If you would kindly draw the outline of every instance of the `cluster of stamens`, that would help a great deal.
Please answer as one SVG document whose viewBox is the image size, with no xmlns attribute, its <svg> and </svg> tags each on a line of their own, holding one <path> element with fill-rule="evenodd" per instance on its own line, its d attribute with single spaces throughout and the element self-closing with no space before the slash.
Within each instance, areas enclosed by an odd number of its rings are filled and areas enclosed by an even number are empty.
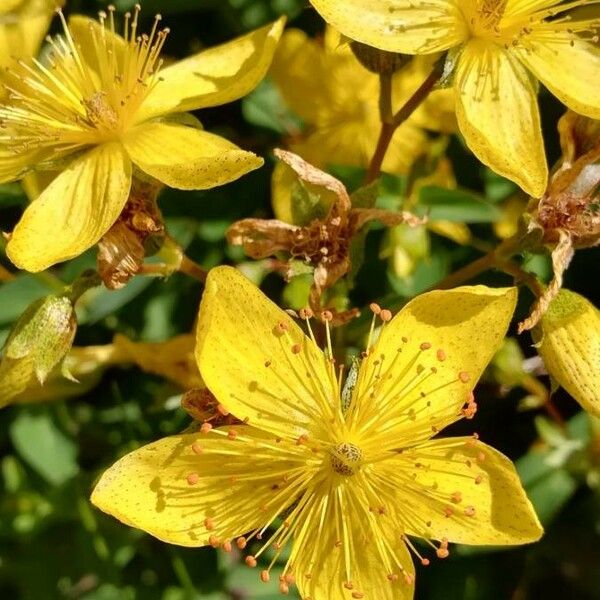
<svg viewBox="0 0 600 600">
<path fill-rule="evenodd" d="M 63 25 L 63 36 L 46 38 L 50 48 L 47 60 L 42 62 L 34 58 L 31 63 L 21 60 L 5 74 L 5 88 L 8 93 L 8 102 L 0 108 L 0 128 L 5 131 L 0 137 L 0 141 L 17 153 L 39 150 L 51 151 L 55 158 L 74 151 L 82 146 L 115 139 L 133 123 L 136 111 L 156 83 L 161 65 L 159 56 L 169 31 L 166 27 L 159 31 L 160 15 L 156 16 L 150 34 L 138 34 L 140 6 L 136 4 L 133 13 L 126 13 L 124 19 L 123 38 L 117 38 L 113 6 L 108 6 L 108 12 L 99 12 L 99 27 L 90 22 L 87 43 L 89 55 L 84 54 L 79 39 L 73 36 L 64 16 L 59 8 L 58 13 Z"/>
<path fill-rule="evenodd" d="M 299 407 L 311 423 L 304 432 L 292 439 L 287 435 L 251 439 L 240 425 L 213 427 L 208 419 L 200 428 L 200 436 L 218 436 L 232 444 L 231 450 L 222 450 L 199 439 L 191 447 L 191 455 L 223 457 L 230 465 L 239 459 L 241 470 L 245 455 L 251 454 L 257 470 L 230 474 L 227 485 L 234 486 L 244 481 L 252 482 L 263 503 L 258 510 L 265 525 L 237 539 L 221 539 L 215 531 L 234 524 L 229 523 L 237 498 L 231 497 L 217 513 L 205 515 L 198 528 L 209 544 L 230 553 L 235 546 L 241 552 L 261 541 L 261 547 L 244 557 L 247 567 L 256 568 L 262 555 L 270 548 L 275 552 L 268 566 L 259 573 L 260 581 L 271 581 L 271 570 L 288 542 L 293 545 L 279 580 L 279 591 L 285 595 L 299 576 L 308 582 L 319 573 L 319 563 L 328 552 L 343 552 L 346 577 L 343 586 L 353 600 L 367 597 L 352 578 L 348 555 L 357 550 L 348 531 L 348 523 L 357 518 L 365 523 L 365 537 L 360 543 L 377 554 L 387 582 L 413 585 L 413 577 L 390 545 L 389 529 L 394 527 L 396 542 L 405 544 L 423 566 L 430 564 L 403 531 L 417 532 L 442 560 L 449 555 L 448 540 L 442 536 L 438 545 L 428 540 L 436 539 L 432 523 L 423 518 L 418 507 L 409 503 L 398 509 L 396 490 L 408 490 L 417 495 L 427 488 L 429 506 L 444 518 L 467 519 L 476 516 L 476 507 L 466 501 L 468 490 L 443 490 L 425 482 L 444 470 L 434 464 L 414 460 L 412 446 L 400 447 L 397 439 L 389 439 L 390 426 L 402 422 L 417 422 L 430 407 L 427 397 L 449 385 L 469 383 L 470 375 L 461 370 L 449 380 L 428 391 L 422 387 L 449 360 L 446 351 L 426 341 L 418 342 L 416 355 L 399 367 L 396 362 L 411 343 L 404 337 L 398 355 L 389 359 L 378 355 L 377 344 L 372 343 L 378 321 L 384 329 L 392 320 L 392 312 L 374 303 L 370 305 L 373 317 L 363 361 L 374 360 L 369 381 L 360 369 L 347 399 L 343 399 L 342 388 L 347 389 L 351 374 L 343 387 L 343 366 L 336 370 L 330 325 L 333 315 L 327 310 L 318 315 L 320 331 L 311 325 L 314 314 L 309 307 L 289 314 L 305 322 L 309 339 L 300 340 L 292 322 L 283 320 L 273 324 L 271 333 L 278 340 L 295 372 L 304 377 L 316 407 Z M 475 435 L 466 445 L 473 456 L 462 465 L 473 472 L 471 483 L 478 486 L 485 475 L 475 466 L 486 458 L 476 447 L 477 439 Z M 314 361 L 323 360 L 335 398 L 324 393 L 315 378 Z M 459 416 L 470 418 L 475 415 L 476 405 L 471 394 Z M 394 385 L 381 396 L 381 386 L 389 383 L 388 372 L 392 366 L 399 374 Z M 202 477 L 194 471 L 186 475 L 187 488 L 202 485 Z M 317 333 L 326 340 L 323 355 L 310 351 L 316 346 Z M 465 450 L 465 442 L 448 440 L 448 452 Z M 415 393 L 415 404 L 399 410 L 396 404 Z M 423 358 L 431 355 L 436 365 L 428 368 L 422 365 Z M 268 357 L 263 367 L 273 371 L 278 365 Z M 220 403 L 217 409 L 220 415 L 228 414 L 227 407 Z M 243 423 L 253 425 L 246 417 Z M 396 461 L 387 468 L 388 460 Z"/>
</svg>

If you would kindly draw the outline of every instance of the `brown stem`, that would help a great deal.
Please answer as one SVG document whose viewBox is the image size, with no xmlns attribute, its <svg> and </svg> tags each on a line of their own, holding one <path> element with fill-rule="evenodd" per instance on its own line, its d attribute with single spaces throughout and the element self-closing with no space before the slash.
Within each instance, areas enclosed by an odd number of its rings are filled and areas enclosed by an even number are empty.
<svg viewBox="0 0 600 600">
<path fill-rule="evenodd" d="M 14 280 L 16 276 L 1 265 L 0 266 L 0 282 L 4 282 Z"/>
<path fill-rule="evenodd" d="M 391 119 L 388 123 L 388 107 L 391 113 L 392 99 L 391 75 L 388 79 L 382 75 L 380 79 L 380 99 L 379 103 L 382 120 L 382 125 L 377 145 L 368 169 L 366 179 L 366 184 L 373 183 L 381 173 L 381 168 L 393 136 L 397 128 L 409 118 L 429 94 L 442 75 L 445 56 L 434 64 L 430 74 L 415 92 Z"/>
<path fill-rule="evenodd" d="M 205 282 L 208 274 L 208 271 L 195 262 L 190 259 L 184 254 L 183 254 L 181 259 L 181 263 L 179 267 L 179 271 L 186 274 L 195 279 L 203 283 Z"/>
<path fill-rule="evenodd" d="M 381 123 L 385 123 L 392 124 L 394 116 L 392 103 L 393 95 L 392 84 L 393 78 L 391 73 L 385 73 L 380 74 L 379 79 L 380 83 L 379 104 L 380 117 Z"/>
<path fill-rule="evenodd" d="M 488 253 L 449 275 L 430 289 L 449 289 L 458 286 L 484 272 L 493 268 L 497 268 L 504 271 L 503 266 L 507 263 L 514 264 L 509 259 L 519 250 L 519 238 L 515 237 L 504 241 L 496 248 Z M 526 273 L 518 267 L 520 273 Z"/>
</svg>

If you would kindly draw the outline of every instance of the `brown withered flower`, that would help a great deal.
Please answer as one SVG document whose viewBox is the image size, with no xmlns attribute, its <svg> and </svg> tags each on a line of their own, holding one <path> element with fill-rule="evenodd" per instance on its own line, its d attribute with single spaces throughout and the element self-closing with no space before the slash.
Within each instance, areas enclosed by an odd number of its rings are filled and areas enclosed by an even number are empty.
<svg viewBox="0 0 600 600">
<path fill-rule="evenodd" d="M 374 208 L 353 208 L 350 197 L 344 185 L 339 180 L 309 164 L 297 155 L 277 148 L 274 154 L 293 169 L 301 181 L 333 193 L 334 199 L 325 217 L 315 219 L 303 227 L 275 219 L 244 219 L 233 224 L 226 233 L 229 243 L 242 246 L 247 255 L 255 259 L 261 259 L 283 253 L 289 257 L 282 274 L 289 280 L 294 274 L 293 261 L 301 260 L 313 268 L 313 282 L 309 299 L 311 308 L 316 312 L 323 311 L 321 299 L 323 292 L 332 286 L 349 271 L 351 266 L 350 249 L 352 240 L 369 221 L 377 220 L 389 227 L 403 223 L 416 226 L 424 221 L 407 212 L 395 212 Z M 343 316 L 336 313 L 339 321 L 344 321 Z"/>
<path fill-rule="evenodd" d="M 541 199 L 531 201 L 530 208 L 529 232 L 541 238 L 541 243 L 551 251 L 554 275 L 545 292 L 537 301 L 530 316 L 518 326 L 520 332 L 531 329 L 536 325 L 562 287 L 563 275 L 573 257 L 575 250 L 592 247 L 600 244 L 600 121 L 579 115 L 568 110 L 560 120 L 558 127 L 563 156 L 552 176 L 546 193 Z"/>
<path fill-rule="evenodd" d="M 162 186 L 158 181 L 148 181 L 134 178 L 128 200 L 119 218 L 99 242 L 97 258 L 98 270 L 106 287 L 110 289 L 119 289 L 125 286 L 132 277 L 141 271 L 145 257 L 153 254 L 158 250 L 165 235 L 165 230 L 162 216 L 156 202 L 158 194 Z"/>
</svg>

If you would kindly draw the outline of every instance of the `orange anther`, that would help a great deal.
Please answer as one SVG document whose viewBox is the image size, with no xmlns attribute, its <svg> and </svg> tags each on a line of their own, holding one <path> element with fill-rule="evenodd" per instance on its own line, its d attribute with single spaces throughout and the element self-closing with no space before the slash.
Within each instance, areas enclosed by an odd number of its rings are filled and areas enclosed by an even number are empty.
<svg viewBox="0 0 600 600">
<path fill-rule="evenodd" d="M 482 483 L 483 479 L 483 475 L 479 474 L 475 479 L 475 483 L 478 485 Z"/>
<path fill-rule="evenodd" d="M 299 354 L 301 351 L 301 345 L 299 344 L 294 344 L 291 349 L 293 354 Z"/>
<path fill-rule="evenodd" d="M 232 545 L 230 541 L 228 540 L 224 542 L 222 547 L 225 552 L 230 553 L 232 550 Z"/>
<path fill-rule="evenodd" d="M 219 540 L 216 535 L 215 536 L 214 534 L 209 537 L 209 543 L 212 547 L 217 548 L 221 545 L 220 544 Z"/>
<path fill-rule="evenodd" d="M 387 575 L 387 579 L 391 582 L 394 582 L 398 581 L 399 578 L 397 574 L 393 573 Z"/>
<path fill-rule="evenodd" d="M 230 413 L 223 405 L 219 403 L 217 406 L 217 409 L 219 413 L 223 416 L 228 416 Z"/>
<path fill-rule="evenodd" d="M 252 568 L 255 568 L 257 565 L 257 561 L 255 557 L 251 555 L 250 555 L 246 557 L 245 560 L 246 565 Z"/>
<path fill-rule="evenodd" d="M 227 434 L 229 439 L 231 440 L 235 440 L 237 437 L 237 431 L 233 429 L 230 429 Z"/>
<path fill-rule="evenodd" d="M 464 514 L 469 517 L 471 517 L 475 516 L 475 508 L 472 506 L 467 506 L 464 510 Z"/>
<path fill-rule="evenodd" d="M 379 315 L 383 322 L 389 322 L 392 318 L 392 314 L 390 310 L 386 309 L 382 309 Z"/>
<path fill-rule="evenodd" d="M 436 353 L 436 356 L 439 361 L 442 362 L 446 360 L 446 355 L 444 350 L 442 349 L 438 349 Z"/>
<path fill-rule="evenodd" d="M 260 574 L 260 578 L 263 583 L 266 583 L 270 581 L 270 575 L 268 570 L 262 570 Z"/>
<path fill-rule="evenodd" d="M 329 322 L 333 320 L 333 315 L 331 311 L 327 310 L 323 311 L 322 311 L 320 316 L 321 316 L 322 321 L 327 322 Z"/>
<path fill-rule="evenodd" d="M 376 315 L 378 315 L 380 314 L 382 309 L 381 308 L 377 303 L 371 303 L 369 306 L 370 310 Z"/>
<path fill-rule="evenodd" d="M 202 424 L 202 425 L 200 428 L 201 433 L 203 433 L 205 434 L 211 431 L 213 427 L 212 426 L 210 423 L 206 422 Z"/>
<path fill-rule="evenodd" d="M 451 497 L 451 501 L 456 504 L 460 503 L 462 500 L 462 495 L 460 491 L 455 491 L 457 492 L 452 493 Z"/>
<path fill-rule="evenodd" d="M 422 558 L 421 560 L 421 564 L 424 566 L 429 566 L 430 564 L 430 563 L 429 559 L 425 558 Z"/>
<path fill-rule="evenodd" d="M 284 576 L 284 580 L 287 584 L 291 585 L 295 583 L 295 576 L 291 573 L 286 573 Z"/>
<path fill-rule="evenodd" d="M 236 544 L 239 549 L 243 549 L 246 547 L 247 543 L 246 538 L 244 537 L 240 537 L 236 539 Z"/>
<path fill-rule="evenodd" d="M 195 454 L 199 455 L 202 454 L 203 450 L 203 449 L 198 443 L 194 443 L 193 445 L 192 443 L 192 450 Z"/>
<path fill-rule="evenodd" d="M 187 481 L 189 485 L 195 485 L 198 483 L 199 479 L 199 475 L 196 473 L 191 473 L 187 475 Z"/>
<path fill-rule="evenodd" d="M 351 595 L 353 599 L 358 600 L 364 598 L 364 593 L 358 591 L 354 591 Z"/>
<path fill-rule="evenodd" d="M 309 319 L 313 317 L 314 315 L 313 311 L 309 308 L 308 307 L 300 309 L 299 314 L 302 319 Z"/>
<path fill-rule="evenodd" d="M 431 343 L 427 342 L 424 342 L 420 344 L 420 350 L 425 351 L 430 349 L 431 347 Z"/>
<path fill-rule="evenodd" d="M 350 581 L 343 583 L 344 588 L 349 589 L 347 590 L 352 590 L 354 587 L 353 583 Z"/>
<path fill-rule="evenodd" d="M 214 529 L 214 523 L 213 519 L 209 518 L 206 518 L 204 521 L 204 525 L 206 528 L 206 529 L 210 531 Z"/>
<path fill-rule="evenodd" d="M 289 593 L 289 586 L 284 582 L 280 582 L 279 587 L 279 592 L 284 595 L 290 594 Z"/>
<path fill-rule="evenodd" d="M 451 517 L 454 513 L 453 509 L 450 507 L 446 507 L 443 512 L 447 518 Z"/>
</svg>

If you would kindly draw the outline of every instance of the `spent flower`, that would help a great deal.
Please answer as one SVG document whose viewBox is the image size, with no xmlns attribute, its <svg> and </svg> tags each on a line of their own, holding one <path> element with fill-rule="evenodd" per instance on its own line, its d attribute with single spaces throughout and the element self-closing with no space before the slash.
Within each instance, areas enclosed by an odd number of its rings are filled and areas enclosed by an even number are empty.
<svg viewBox="0 0 600 600">
<path fill-rule="evenodd" d="M 422 554 L 411 538 L 421 538 L 439 559 L 449 556 L 449 542 L 506 545 L 536 541 L 543 532 L 509 459 L 474 437 L 434 438 L 445 427 L 476 411 L 472 390 L 504 336 L 516 303 L 516 289 L 492 289 L 482 286 L 432 292 L 412 300 L 396 317 L 373 304 L 374 320 L 380 317 L 384 326 L 376 343 L 369 342 L 362 361 L 344 385 L 332 353 L 328 313 L 322 313 L 329 341 L 324 352 L 316 345 L 308 309 L 301 312 L 309 334 L 232 267 L 218 267 L 209 274 L 200 310 L 196 355 L 203 380 L 225 410 L 241 423 L 218 428 L 206 423 L 196 432 L 165 438 L 126 455 L 105 472 L 92 493 L 92 502 L 106 512 L 165 541 L 186 546 L 212 545 L 229 553 L 235 545 L 248 553 L 244 562 L 253 569 L 267 551 L 273 552 L 259 578 L 268 583 L 273 564 L 285 553 L 286 558 L 278 588 L 285 594 L 295 581 L 302 597 L 314 600 L 411 599 L 414 591 L 413 555 L 424 565 L 429 564 L 428 549 Z"/>
<path fill-rule="evenodd" d="M 244 219 L 233 224 L 227 231 L 227 237 L 230 243 L 243 246 L 246 253 L 257 260 L 283 252 L 290 257 L 286 271 L 287 279 L 296 274 L 293 268 L 293 258 L 304 261 L 314 268 L 314 281 L 311 291 L 311 306 L 315 311 L 321 308 L 321 297 L 325 289 L 329 288 L 350 270 L 351 243 L 356 234 L 370 221 L 377 220 L 389 226 L 405 223 L 418 225 L 423 221 L 407 212 L 395 212 L 374 208 L 353 208 L 351 200 L 344 185 L 334 177 L 314 167 L 295 154 L 278 149 L 274 151 L 278 158 L 292 169 L 300 180 L 316 187 L 324 195 L 328 193 L 331 199 L 328 211 L 323 218 L 316 218 L 304 225 L 297 225 L 276 219 Z"/>
</svg>

